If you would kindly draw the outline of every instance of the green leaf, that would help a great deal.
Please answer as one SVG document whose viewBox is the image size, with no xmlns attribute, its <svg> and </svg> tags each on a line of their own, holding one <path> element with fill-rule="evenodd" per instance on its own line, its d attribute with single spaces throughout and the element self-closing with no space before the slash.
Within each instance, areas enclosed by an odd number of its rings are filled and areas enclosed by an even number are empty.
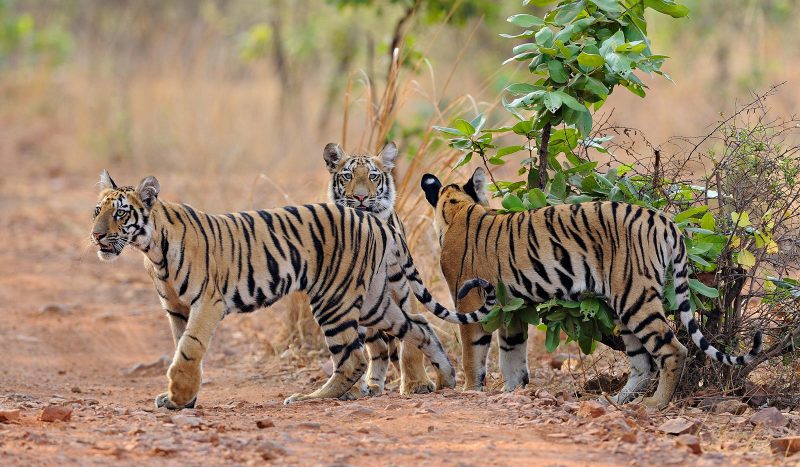
<svg viewBox="0 0 800 467">
<path fill-rule="evenodd" d="M 517 212 L 526 211 L 525 207 L 521 199 L 517 196 L 513 194 L 509 193 L 503 198 L 502 203 L 502 207 L 510 211 Z"/>
<path fill-rule="evenodd" d="M 579 347 L 582 353 L 589 355 L 593 352 L 595 347 L 593 346 L 594 340 L 592 335 L 587 333 L 581 332 L 577 339 Z"/>
<path fill-rule="evenodd" d="M 557 197 L 558 199 L 562 200 L 566 197 L 567 193 L 566 182 L 566 175 L 562 172 L 557 172 L 553 178 L 550 188 L 550 193 Z"/>
<path fill-rule="evenodd" d="M 530 203 L 534 209 L 538 209 L 543 207 L 548 206 L 547 200 L 545 194 L 538 188 L 532 188 L 528 193 Z"/>
<path fill-rule="evenodd" d="M 708 209 L 708 205 L 703 205 L 699 206 L 693 207 L 679 213 L 673 219 L 675 223 L 680 223 L 684 221 L 697 216 L 697 215 L 705 213 Z"/>
<path fill-rule="evenodd" d="M 589 0 L 593 3 L 599 8 L 607 12 L 618 13 L 623 11 L 620 4 L 619 0 Z"/>
<path fill-rule="evenodd" d="M 432 128 L 435 130 L 446 134 L 458 136 L 464 136 L 464 134 L 460 131 L 454 128 L 451 128 L 439 126 L 433 126 Z"/>
<path fill-rule="evenodd" d="M 710 287 L 704 284 L 698 280 L 689 278 L 689 287 L 697 293 L 706 297 L 711 298 L 719 298 L 719 292 L 716 288 Z"/>
<path fill-rule="evenodd" d="M 689 13 L 689 9 L 682 5 L 677 4 L 671 0 L 644 0 L 644 5 L 657 11 L 666 14 L 675 18 L 679 18 L 687 16 Z"/>
<path fill-rule="evenodd" d="M 756 259 L 752 253 L 745 249 L 743 249 L 736 254 L 735 262 L 740 265 L 747 269 L 751 268 L 755 265 Z"/>
<path fill-rule="evenodd" d="M 464 135 L 472 135 L 476 133 L 476 130 L 471 123 L 463 119 L 459 118 L 454 121 L 454 127 Z"/>
<path fill-rule="evenodd" d="M 562 26 L 569 23 L 577 17 L 580 12 L 584 9 L 585 5 L 583 0 L 579 1 L 574 1 L 566 4 L 558 8 L 555 17 L 555 23 Z"/>
<path fill-rule="evenodd" d="M 535 27 L 540 27 L 544 25 L 544 20 L 536 16 L 528 14 L 516 14 L 518 15 L 513 15 L 507 18 L 508 22 L 517 26 L 526 28 Z"/>
<path fill-rule="evenodd" d="M 519 151 L 526 149 L 524 146 L 518 145 L 514 145 L 512 146 L 508 146 L 500 148 L 496 151 L 495 157 L 501 157 L 518 152 Z"/>
<path fill-rule="evenodd" d="M 591 69 L 603 66 L 605 61 L 601 55 L 591 54 L 585 52 L 581 52 L 577 58 L 578 63 L 582 66 L 586 67 L 587 69 Z"/>
<path fill-rule="evenodd" d="M 674 311 L 678 309 L 674 280 L 670 280 L 664 287 L 664 295 L 667 305 L 668 311 Z"/>
<path fill-rule="evenodd" d="M 525 303 L 523 299 L 518 297 L 515 297 L 510 300 L 502 307 L 503 311 L 509 312 L 517 310 L 524 307 Z"/>
<path fill-rule="evenodd" d="M 551 47 L 552 45 L 554 33 L 549 27 L 544 27 L 538 31 L 535 36 L 535 42 L 541 46 L 547 47 Z"/>
<path fill-rule="evenodd" d="M 561 326 L 559 322 L 547 324 L 546 338 L 545 343 L 546 350 L 551 353 L 554 352 L 560 343 L 560 334 Z"/>
<path fill-rule="evenodd" d="M 473 128 L 474 126 L 475 132 L 480 132 L 484 125 L 486 121 L 486 117 L 482 114 L 478 114 L 470 123 L 470 124 Z"/>
<path fill-rule="evenodd" d="M 526 95 L 539 90 L 544 90 L 544 86 L 539 86 L 526 83 L 515 83 L 506 87 L 506 91 L 512 94 L 517 95 Z"/>
<path fill-rule="evenodd" d="M 550 113 L 554 113 L 562 106 L 562 101 L 559 95 L 553 92 L 549 92 L 544 95 L 543 102 L 545 106 Z M 549 63 L 555 63 L 554 61 Z"/>
<path fill-rule="evenodd" d="M 716 222 L 714 217 L 710 212 L 706 212 L 700 221 L 700 227 L 712 231 L 714 231 L 716 227 Z"/>
<path fill-rule="evenodd" d="M 496 285 L 496 295 L 498 302 L 503 306 L 507 301 L 508 294 L 506 285 L 502 281 L 498 281 Z"/>
<path fill-rule="evenodd" d="M 742 228 L 753 226 L 749 220 L 749 216 L 747 212 L 737 213 L 739 212 L 731 212 L 730 216 L 733 223 L 735 227 Z"/>
<path fill-rule="evenodd" d="M 556 60 L 552 60 L 547 64 L 550 77 L 553 82 L 560 84 L 566 83 L 569 77 L 569 75 L 560 61 Z"/>
<path fill-rule="evenodd" d="M 471 152 L 467 152 L 469 153 L 465 153 L 457 163 L 455 167 L 456 168 L 458 168 L 465 165 L 470 162 L 473 153 Z"/>
<path fill-rule="evenodd" d="M 540 320 L 539 314 L 535 306 L 529 306 L 520 310 L 516 313 L 518 318 L 525 323 L 535 326 L 539 324 Z"/>
<path fill-rule="evenodd" d="M 498 307 L 494 307 L 481 321 L 482 326 L 485 332 L 489 333 L 493 332 L 501 327 L 502 323 L 502 310 Z"/>
</svg>

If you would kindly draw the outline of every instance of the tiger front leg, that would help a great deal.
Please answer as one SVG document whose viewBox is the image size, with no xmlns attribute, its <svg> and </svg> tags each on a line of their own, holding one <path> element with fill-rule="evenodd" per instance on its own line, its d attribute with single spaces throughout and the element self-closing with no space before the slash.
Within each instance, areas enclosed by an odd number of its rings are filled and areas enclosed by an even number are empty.
<svg viewBox="0 0 800 467">
<path fill-rule="evenodd" d="M 167 373 L 169 381 L 168 392 L 159 395 L 155 401 L 157 408 L 164 407 L 173 410 L 194 407 L 202 380 L 202 361 L 210 343 L 215 329 L 223 315 L 224 311 L 220 301 L 213 305 L 202 303 L 193 309 L 186 324 L 185 329 L 177 340 L 176 351 Z"/>
<path fill-rule="evenodd" d="M 327 345 L 333 357 L 335 365 L 334 371 L 326 383 L 320 388 L 308 394 L 297 393 L 285 399 L 284 404 L 289 404 L 312 399 L 333 398 L 340 398 L 353 388 L 354 384 L 358 383 L 367 368 L 367 360 L 364 350 L 364 339 L 359 337 L 357 319 L 359 310 L 355 309 L 334 323 L 321 324 L 324 332 Z"/>
</svg>

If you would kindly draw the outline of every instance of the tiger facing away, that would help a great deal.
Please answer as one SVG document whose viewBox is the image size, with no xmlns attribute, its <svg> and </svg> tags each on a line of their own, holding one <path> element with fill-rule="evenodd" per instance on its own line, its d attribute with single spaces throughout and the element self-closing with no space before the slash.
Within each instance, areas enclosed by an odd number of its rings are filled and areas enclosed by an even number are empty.
<svg viewBox="0 0 800 467">
<path fill-rule="evenodd" d="M 434 227 L 441 246 L 441 266 L 447 280 L 458 277 L 458 271 L 468 268 L 471 273 L 491 283 L 504 282 L 512 296 L 532 302 L 541 302 L 553 298 L 577 299 L 584 293 L 596 294 L 606 299 L 616 315 L 615 319 L 630 360 L 631 370 L 626 385 L 612 400 L 616 403 L 626 403 L 636 398 L 649 407 L 662 408 L 669 404 L 677 385 L 688 350 L 676 339 L 666 320 L 663 303 L 664 286 L 670 269 L 673 275 L 680 319 L 696 345 L 712 358 L 729 365 L 746 365 L 760 352 L 761 333 L 754 334 L 752 349 L 747 355 L 732 357 L 711 346 L 699 329 L 690 306 L 689 296 L 687 252 L 681 232 L 664 214 L 642 207 L 616 202 L 599 202 L 551 206 L 531 211 L 502 214 L 491 213 L 481 203 L 486 183 L 485 172 L 479 167 L 467 183 L 443 186 L 435 176 L 426 173 L 421 182 L 427 200 L 435 209 Z M 500 342 L 512 354 L 519 345 L 524 353 L 525 339 L 521 333 L 513 342 Z M 658 385 L 652 397 L 642 396 L 658 370 Z M 523 368 L 503 368 L 503 376 L 523 374 Z M 470 292 L 462 288 L 458 294 L 462 299 Z"/>
<path fill-rule="evenodd" d="M 176 349 L 168 373 L 168 392 L 156 397 L 156 406 L 177 409 L 194 406 L 202 378 L 202 362 L 218 322 L 230 312 L 248 312 L 270 305 L 291 291 L 302 290 L 309 294 L 315 319 L 321 327 L 336 367 L 326 384 L 309 394 L 296 394 L 286 399 L 285 404 L 308 399 L 346 397 L 352 390 L 363 396 L 365 388 L 355 387 L 368 365 L 363 351 L 365 330 L 384 331 L 417 345 L 431 362 L 448 388 L 455 385 L 455 372 L 439 340 L 423 316 L 411 314 L 408 306 L 409 290 L 435 315 L 450 322 L 474 322 L 480 320 L 494 304 L 493 286 L 480 280 L 469 281 L 468 287 L 484 287 L 488 301 L 482 309 L 468 316 L 450 312 L 434 300 L 422 283 L 401 235 L 376 217 L 335 205 L 308 205 L 210 216 L 187 205 L 159 200 L 160 183 L 152 176 L 144 178 L 137 187 L 118 187 L 107 173 L 103 170 L 91 236 L 101 260 L 114 261 L 127 244 L 143 253 L 145 267 L 152 279 L 171 326 Z M 403 300 L 391 300 L 392 292 Z"/>
<path fill-rule="evenodd" d="M 398 152 L 396 145 L 389 141 L 376 156 L 352 154 L 348 154 L 336 143 L 328 143 L 323 150 L 323 158 L 331 175 L 328 190 L 329 201 L 342 206 L 358 209 L 376 216 L 398 231 L 405 237 L 404 227 L 394 209 L 396 193 L 392 171 Z M 374 333 L 366 337 L 367 342 L 374 342 L 380 354 L 372 355 L 367 375 L 371 392 L 382 392 L 389 359 L 397 366 L 401 376 L 400 394 L 425 393 L 431 392 L 435 389 L 424 368 L 423 355 L 415 345 L 402 344 L 398 363 L 397 352 L 398 348 L 397 339 L 384 333 Z"/>
</svg>

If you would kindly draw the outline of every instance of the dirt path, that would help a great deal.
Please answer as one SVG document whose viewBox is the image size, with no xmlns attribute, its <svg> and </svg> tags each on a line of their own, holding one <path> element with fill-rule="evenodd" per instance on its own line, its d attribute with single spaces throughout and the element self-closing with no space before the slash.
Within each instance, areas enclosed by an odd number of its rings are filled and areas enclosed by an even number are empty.
<svg viewBox="0 0 800 467">
<path fill-rule="evenodd" d="M 449 391 L 403 398 L 394 390 L 383 396 L 352 402 L 326 401 L 285 406 L 280 403 L 286 395 L 318 386 L 324 379 L 322 355 L 303 367 L 296 359 L 271 355 L 257 335 L 274 335 L 280 323 L 280 311 L 230 317 L 220 326 L 205 366 L 206 374 L 197 409 L 176 413 L 154 409 L 152 398 L 166 388 L 166 357 L 172 346 L 169 329 L 141 263 L 140 255 L 128 252 L 114 265 L 100 264 L 92 250 L 79 248 L 89 223 L 93 192 L 65 182 L 58 197 L 51 197 L 54 188 L 7 181 L 2 184 L 0 242 L 0 409 L 20 409 L 20 419 L 0 424 L 0 465 L 81 464 L 227 464 L 272 462 L 282 464 L 524 465 L 719 464 L 773 461 L 762 448 L 751 450 L 752 445 L 696 456 L 669 437 L 654 434 L 660 416 L 636 408 L 591 415 L 582 412 L 581 402 L 533 389 L 510 394 Z M 41 409 L 52 404 L 72 408 L 70 421 L 40 422 Z"/>
</svg>

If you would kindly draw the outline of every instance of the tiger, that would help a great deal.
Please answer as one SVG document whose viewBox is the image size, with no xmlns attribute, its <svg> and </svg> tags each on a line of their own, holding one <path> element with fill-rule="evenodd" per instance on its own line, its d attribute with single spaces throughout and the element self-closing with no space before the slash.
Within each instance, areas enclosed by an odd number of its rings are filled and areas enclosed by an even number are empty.
<svg viewBox="0 0 800 467">
<path fill-rule="evenodd" d="M 694 319 L 689 296 L 689 268 L 683 235 L 674 222 L 660 212 L 639 206 L 612 201 L 554 205 L 526 212 L 492 213 L 486 209 L 486 174 L 480 166 L 466 183 L 443 185 L 435 175 L 425 174 L 420 183 L 426 199 L 435 208 L 434 229 L 441 247 L 440 266 L 451 288 L 463 270 L 490 283 L 505 282 L 510 295 L 536 304 L 553 298 L 577 300 L 589 293 L 604 298 L 615 313 L 615 321 L 629 357 L 631 370 L 625 385 L 611 400 L 615 404 L 640 402 L 649 407 L 663 410 L 672 399 L 688 353 L 668 325 L 663 305 L 665 283 L 671 270 L 680 319 L 695 345 L 711 358 L 728 365 L 745 365 L 758 356 L 762 343 L 761 332 L 755 332 L 750 352 L 742 356 L 732 356 L 717 349 L 705 338 Z M 525 333 L 503 336 L 500 347 L 506 354 L 521 356 L 517 360 L 507 359 L 502 370 L 507 388 L 523 383 L 519 380 L 529 370 L 520 368 L 525 347 Z M 658 383 L 653 395 L 646 398 L 644 393 L 658 372 Z M 462 287 L 457 295 L 464 298 L 469 292 Z"/>
<path fill-rule="evenodd" d="M 373 214 L 405 236 L 404 227 L 394 209 L 396 190 L 392 172 L 398 152 L 395 142 L 387 142 L 377 156 L 348 154 L 336 143 L 328 143 L 323 150 L 323 159 L 330 174 L 328 189 L 329 202 L 356 209 Z M 414 346 L 403 346 L 398 360 L 397 351 L 398 347 L 396 338 L 382 333 L 376 333 L 367 337 L 367 341 L 375 341 L 376 346 L 382 349 L 379 355 L 373 357 L 367 376 L 372 393 L 382 393 L 388 360 L 391 360 L 401 375 L 400 394 L 427 393 L 434 391 L 435 387 L 425 371 L 422 353 Z"/>
<path fill-rule="evenodd" d="M 440 341 L 423 316 L 412 314 L 409 305 L 410 292 L 438 318 L 457 323 L 478 322 L 495 304 L 493 285 L 476 278 L 465 283 L 466 288 L 482 287 L 488 299 L 482 308 L 469 316 L 452 312 L 437 302 L 423 284 L 401 234 L 375 216 L 333 204 L 315 204 L 245 212 L 210 215 L 189 206 L 159 199 L 160 184 L 154 176 L 144 177 L 137 187 L 117 185 L 105 169 L 100 175 L 100 193 L 94 213 L 90 239 L 98 248 L 97 254 L 101 261 L 115 261 L 126 246 L 139 250 L 171 327 L 175 351 L 167 372 L 168 392 L 157 395 L 155 405 L 173 410 L 195 407 L 202 378 L 202 363 L 217 325 L 227 314 L 268 307 L 293 290 L 306 291 L 313 308 L 313 315 L 322 330 L 336 366 L 330 378 L 319 388 L 307 394 L 297 393 L 285 399 L 285 404 L 320 398 L 353 398 L 365 395 L 366 388 L 359 383 L 367 365 L 364 347 L 372 354 L 371 343 L 364 343 L 367 330 L 385 332 L 416 345 L 429 360 L 446 388 L 455 387 L 455 372 Z"/>
</svg>

